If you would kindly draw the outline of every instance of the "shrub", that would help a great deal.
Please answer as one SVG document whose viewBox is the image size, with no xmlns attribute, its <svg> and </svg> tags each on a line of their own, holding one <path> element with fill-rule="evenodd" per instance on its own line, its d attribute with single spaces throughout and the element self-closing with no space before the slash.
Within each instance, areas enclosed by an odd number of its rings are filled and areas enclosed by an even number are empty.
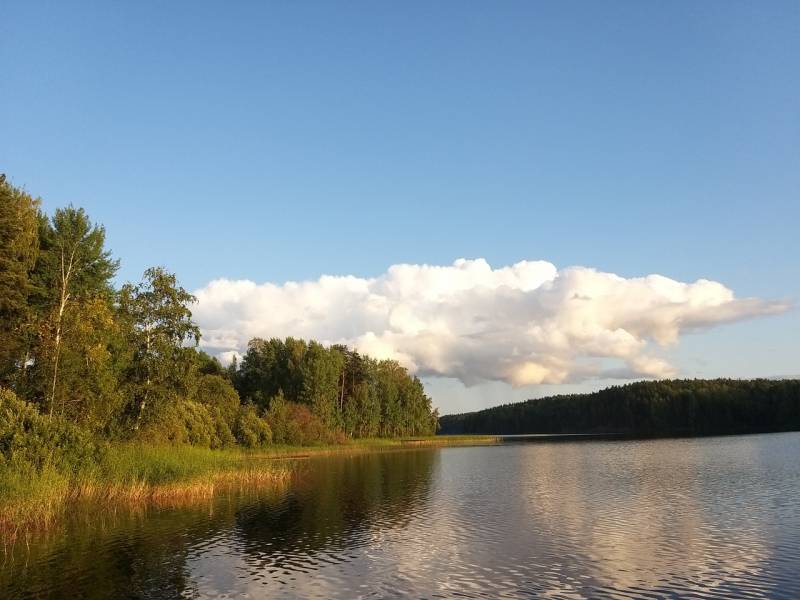
<svg viewBox="0 0 800 600">
<path fill-rule="evenodd" d="M 259 417 L 254 406 L 250 405 L 244 405 L 240 407 L 238 418 L 236 424 L 236 440 L 243 446 L 249 448 L 257 448 L 265 446 L 271 443 L 273 438 L 273 433 L 270 426 L 264 418 Z"/>
<path fill-rule="evenodd" d="M 234 444 L 234 437 L 222 411 L 218 408 L 209 406 L 190 400 L 180 400 L 164 406 L 150 418 L 140 433 L 138 438 L 151 443 L 166 443 L 174 445 L 187 444 L 209 448 L 220 448 Z"/>
<path fill-rule="evenodd" d="M 189 444 L 208 448 L 215 445 L 216 429 L 214 421 L 206 406 L 197 402 L 191 401 L 186 401 L 179 404 L 179 414 L 184 424 L 186 432 L 186 440 Z"/>
<path fill-rule="evenodd" d="M 283 394 L 280 390 L 278 394 L 269 399 L 267 412 L 265 417 L 272 431 L 273 437 L 273 442 L 277 444 L 286 444 L 288 435 L 287 427 L 288 415 L 288 404 L 284 398 Z"/>
<path fill-rule="evenodd" d="M 212 449 L 216 449 L 228 447 L 235 445 L 236 441 L 232 427 L 235 428 L 236 424 L 235 417 L 231 425 L 227 419 L 218 408 L 212 408 L 210 412 L 213 420 L 216 432 L 216 436 L 211 446 Z"/>
<path fill-rule="evenodd" d="M 101 459 L 106 449 L 105 445 L 99 444 L 85 431 L 59 417 L 48 417 L 41 414 L 35 406 L 20 399 L 10 390 L 0 388 L 0 467 L 5 467 L 20 473 L 38 474 L 50 468 L 75 474 L 95 467 Z"/>
<path fill-rule="evenodd" d="M 216 410 L 228 425 L 229 429 L 234 427 L 238 416 L 240 401 L 238 393 L 228 381 L 219 375 L 205 374 L 199 377 L 193 393 L 192 399 L 210 408 L 212 413 Z"/>
<path fill-rule="evenodd" d="M 281 392 L 270 399 L 269 408 L 266 418 L 273 432 L 273 439 L 275 443 L 293 445 L 298 446 L 320 444 L 334 441 L 335 435 L 327 429 L 320 418 L 316 415 L 305 405 L 286 401 Z"/>
<path fill-rule="evenodd" d="M 293 445 L 309 445 L 322 444 L 328 441 L 328 432 L 320 418 L 316 415 L 305 405 L 293 403 L 288 403 L 288 409 L 290 437 L 289 443 Z"/>
</svg>

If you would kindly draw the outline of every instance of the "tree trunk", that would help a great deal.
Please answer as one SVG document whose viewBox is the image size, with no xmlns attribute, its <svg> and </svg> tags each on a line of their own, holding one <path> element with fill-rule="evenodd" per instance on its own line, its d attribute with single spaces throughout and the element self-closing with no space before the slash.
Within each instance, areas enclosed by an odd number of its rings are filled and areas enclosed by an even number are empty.
<svg viewBox="0 0 800 600">
<path fill-rule="evenodd" d="M 68 289 L 72 272 L 75 251 L 73 250 L 70 256 L 68 264 L 65 266 L 64 255 L 64 250 L 62 247 L 61 258 L 61 279 L 59 308 L 56 323 L 56 332 L 54 348 L 53 371 L 49 407 L 49 416 L 52 417 L 54 409 L 55 397 L 57 383 L 60 354 L 60 348 L 62 329 L 63 316 L 70 297 Z"/>
<path fill-rule="evenodd" d="M 134 426 L 135 432 L 139 429 L 148 400 L 151 383 L 150 371 L 149 366 L 146 366 L 147 372 L 146 382 L 144 395 L 140 403 L 136 422 Z M 149 358 L 151 347 L 151 339 L 149 325 L 146 328 L 146 357 Z"/>
<path fill-rule="evenodd" d="M 343 402 L 345 386 L 345 382 L 346 370 L 343 370 L 342 375 L 342 383 L 340 396 L 339 401 L 339 407 L 340 415 L 343 411 Z"/>
</svg>

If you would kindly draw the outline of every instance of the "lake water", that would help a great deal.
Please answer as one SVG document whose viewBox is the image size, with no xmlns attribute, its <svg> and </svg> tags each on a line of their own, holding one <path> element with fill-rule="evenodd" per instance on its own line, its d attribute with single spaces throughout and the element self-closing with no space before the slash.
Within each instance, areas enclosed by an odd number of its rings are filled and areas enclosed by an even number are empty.
<svg viewBox="0 0 800 600">
<path fill-rule="evenodd" d="M 280 597 L 354 598 L 358 597 L 465 598 L 532 597 L 573 598 L 800 598 L 800 433 L 675 440 L 510 443 L 497 446 L 424 449 L 299 460 L 297 478 L 284 489 L 245 495 L 226 495 L 187 508 L 138 511 L 76 511 L 63 529 L 6 552 L 0 571 L 0 598 L 265 598 Z"/>
</svg>

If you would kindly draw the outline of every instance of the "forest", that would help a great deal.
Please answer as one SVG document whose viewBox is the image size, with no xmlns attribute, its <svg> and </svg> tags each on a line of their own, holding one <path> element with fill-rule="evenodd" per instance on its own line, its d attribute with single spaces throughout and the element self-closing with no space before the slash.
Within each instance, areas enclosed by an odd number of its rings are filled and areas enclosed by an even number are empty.
<svg viewBox="0 0 800 600">
<path fill-rule="evenodd" d="M 348 348 L 295 339 L 252 339 L 240 364 L 224 365 L 200 349 L 201 332 L 192 318 L 193 296 L 179 284 L 175 274 L 160 266 L 147 269 L 139 282 L 114 285 L 119 263 L 106 245 L 106 229 L 92 221 L 83 209 L 69 206 L 45 215 L 39 201 L 1 176 L 0 181 L 0 486 L 13 487 L 9 477 L 25 482 L 51 468 L 72 474 L 87 464 L 101 464 L 103 448 L 128 443 L 220 449 L 231 448 L 258 449 L 274 444 L 297 446 L 339 443 L 354 438 L 430 435 L 436 432 L 437 415 L 420 381 L 394 361 L 372 359 Z"/>
<path fill-rule="evenodd" d="M 499 406 L 471 413 L 447 415 L 440 418 L 441 433 L 452 434 L 604 433 L 649 436 L 698 435 L 791 431 L 800 430 L 800 379 L 773 380 L 767 379 L 744 380 L 726 379 L 689 379 L 640 382 L 611 387 L 592 393 L 554 396 Z"/>
</svg>

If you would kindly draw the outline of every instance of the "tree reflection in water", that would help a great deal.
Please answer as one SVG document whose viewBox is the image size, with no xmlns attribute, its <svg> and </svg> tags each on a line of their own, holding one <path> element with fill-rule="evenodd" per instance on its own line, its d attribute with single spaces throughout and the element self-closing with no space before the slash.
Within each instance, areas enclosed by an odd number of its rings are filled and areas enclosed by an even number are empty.
<svg viewBox="0 0 800 600">
<path fill-rule="evenodd" d="M 98 598 L 251 597 L 349 598 L 360 597 L 531 597 L 624 598 L 663 597 L 800 598 L 800 497 L 800 433 L 751 436 L 666 440 L 524 443 L 323 457 L 298 462 L 296 476 L 284 489 L 220 496 L 205 504 L 167 510 L 103 512 L 84 508 L 62 530 L 13 549 L 0 572 L 0 598 Z"/>
<path fill-rule="evenodd" d="M 80 506 L 61 527 L 6 548 L 0 568 L 0 597 L 31 598 L 156 598 L 193 597 L 201 594 L 201 588 L 231 582 L 237 575 L 235 569 L 213 568 L 215 581 L 193 577 L 192 568 L 215 561 L 222 567 L 224 557 L 245 557 L 245 570 L 250 573 L 310 573 L 316 565 L 347 560 L 347 552 L 369 540 L 372 530 L 403 527 L 429 498 L 432 474 L 439 455 L 433 450 L 415 450 L 323 457 L 298 462 L 294 479 L 285 489 L 220 495 L 209 501 L 172 509 L 115 509 L 93 506 Z"/>
</svg>

